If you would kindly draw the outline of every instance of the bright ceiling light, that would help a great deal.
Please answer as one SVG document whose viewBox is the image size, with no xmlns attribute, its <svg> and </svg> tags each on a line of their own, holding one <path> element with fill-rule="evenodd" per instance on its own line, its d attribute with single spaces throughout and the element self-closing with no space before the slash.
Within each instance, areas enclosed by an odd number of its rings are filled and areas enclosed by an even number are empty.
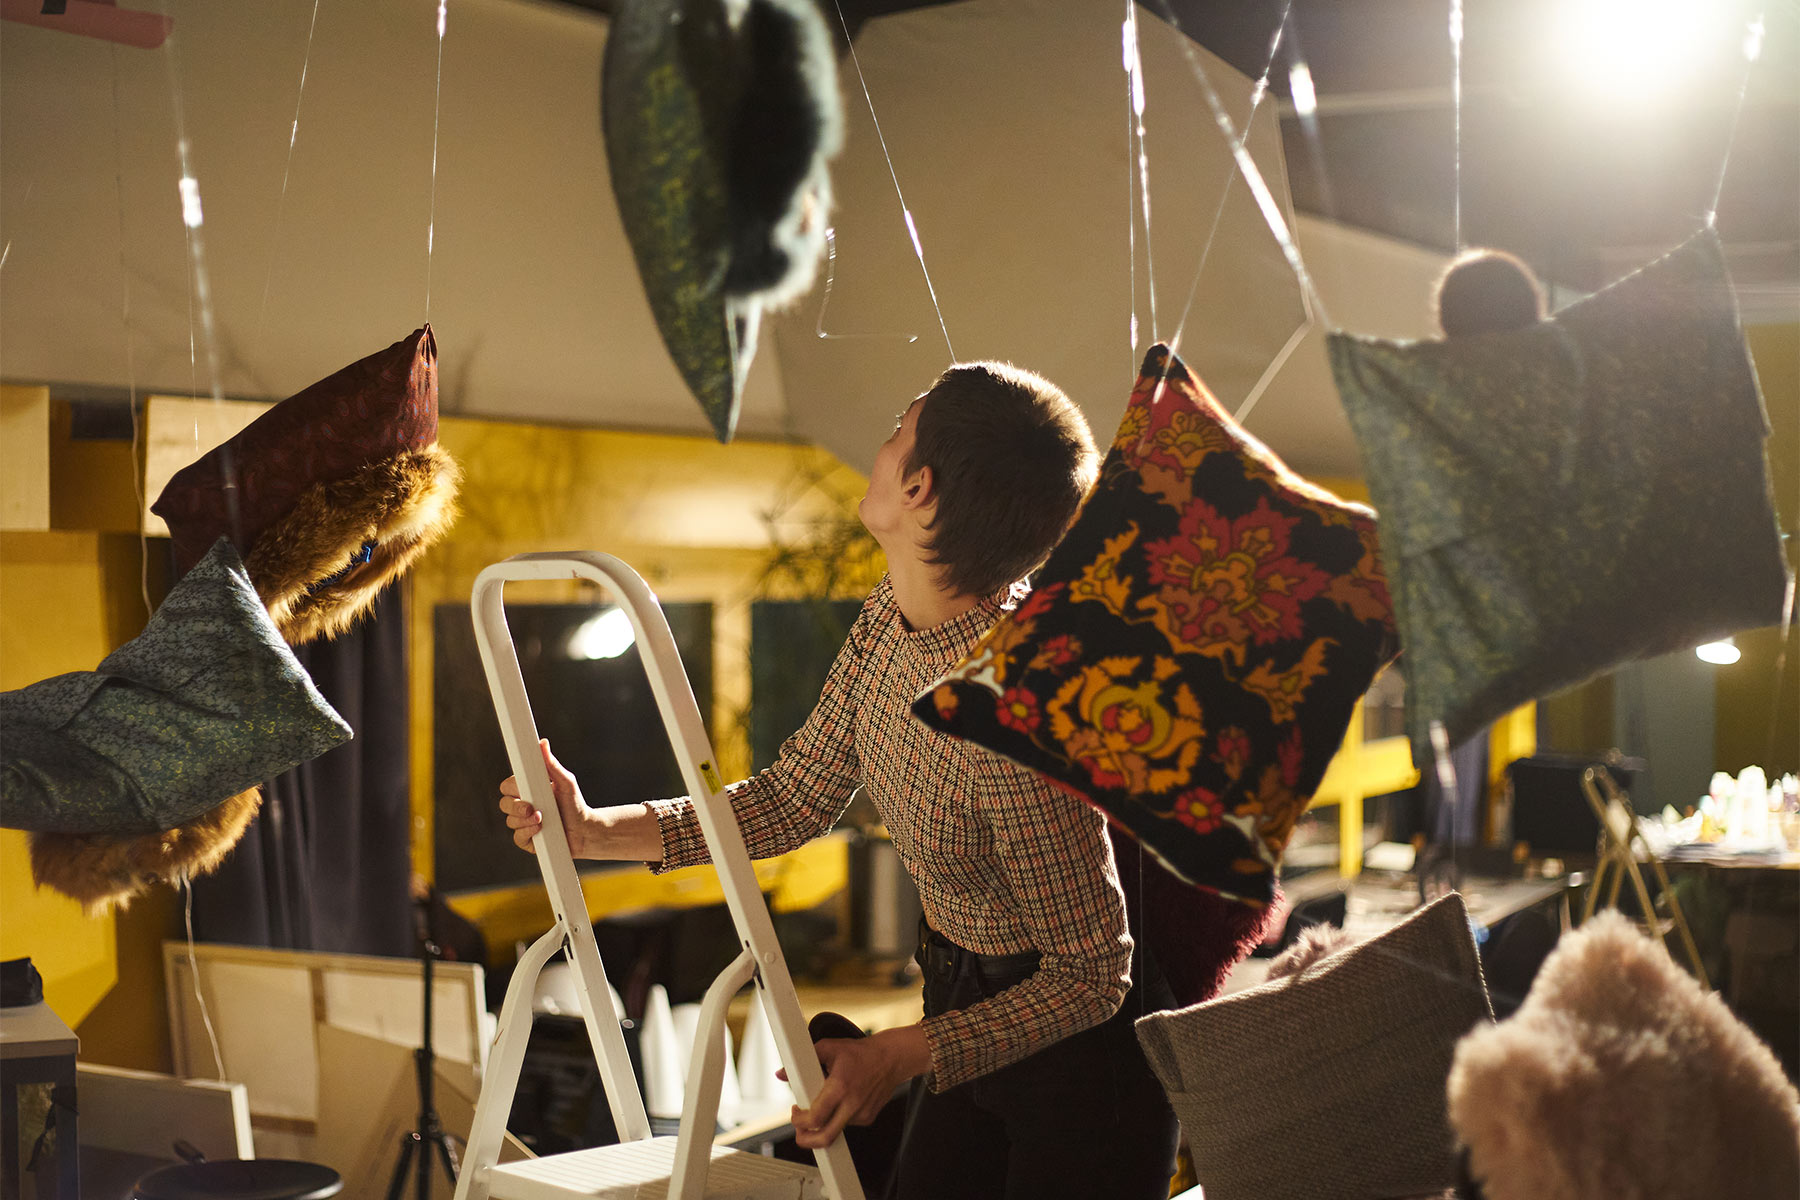
<svg viewBox="0 0 1800 1200">
<path fill-rule="evenodd" d="M 599 612 L 579 626 L 570 637 L 568 652 L 569 658 L 589 661 L 618 658 L 634 644 L 634 633 L 628 615 L 620 608 L 612 607 Z"/>
<path fill-rule="evenodd" d="M 1563 0 L 1556 10 L 1555 45 L 1567 71 L 1597 92 L 1619 102 L 1640 103 L 1670 89 L 1666 86 L 1705 53 L 1707 25 L 1717 19 L 1708 0 Z"/>
<path fill-rule="evenodd" d="M 1701 660 L 1714 665 L 1730 665 L 1738 662 L 1742 653 L 1731 638 L 1721 640 L 1696 646 L 1695 653 Z"/>
<path fill-rule="evenodd" d="M 1290 93 L 1295 113 L 1299 118 L 1306 118 L 1315 115 L 1317 108 L 1317 97 L 1309 66 L 1305 63 L 1297 63 L 1289 71 Z"/>
</svg>

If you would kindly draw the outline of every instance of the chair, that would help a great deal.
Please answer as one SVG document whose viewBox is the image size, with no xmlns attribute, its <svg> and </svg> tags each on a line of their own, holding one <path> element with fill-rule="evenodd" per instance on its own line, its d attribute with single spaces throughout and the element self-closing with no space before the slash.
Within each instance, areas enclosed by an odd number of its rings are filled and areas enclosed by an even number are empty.
<svg viewBox="0 0 1800 1200">
<path fill-rule="evenodd" d="M 1711 990 L 1704 964 L 1662 862 L 1642 836 L 1637 817 L 1609 772 L 1593 766 L 1582 772 L 1581 789 L 1597 819 L 1601 830 L 1597 865 L 1584 905 L 1583 923 L 1593 917 L 1597 907 L 1615 908 L 1622 880 L 1630 878 L 1641 909 L 1642 923 L 1669 953 L 1668 935 L 1672 929 L 1678 933 L 1691 970 L 1703 989 Z M 1670 914 L 1666 919 L 1658 916 L 1639 866 L 1640 858 L 1651 866 Z M 1603 887 L 1607 890 L 1604 905 L 1598 905 Z"/>
</svg>

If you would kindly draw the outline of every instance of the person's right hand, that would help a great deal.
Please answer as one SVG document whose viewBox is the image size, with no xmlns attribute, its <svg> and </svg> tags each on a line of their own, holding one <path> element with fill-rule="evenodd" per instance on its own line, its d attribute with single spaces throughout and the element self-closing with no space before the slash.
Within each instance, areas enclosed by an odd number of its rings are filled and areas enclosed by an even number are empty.
<svg viewBox="0 0 1800 1200">
<path fill-rule="evenodd" d="M 553 755 L 547 740 L 540 740 L 540 744 L 573 858 L 582 857 L 587 850 L 588 828 L 594 812 L 583 800 L 576 780 Z M 500 794 L 499 807 L 506 816 L 506 826 L 513 831 L 513 840 L 522 849 L 535 854 L 533 840 L 542 827 L 542 817 L 535 807 L 523 798 L 516 776 L 510 776 L 499 785 Z"/>
</svg>

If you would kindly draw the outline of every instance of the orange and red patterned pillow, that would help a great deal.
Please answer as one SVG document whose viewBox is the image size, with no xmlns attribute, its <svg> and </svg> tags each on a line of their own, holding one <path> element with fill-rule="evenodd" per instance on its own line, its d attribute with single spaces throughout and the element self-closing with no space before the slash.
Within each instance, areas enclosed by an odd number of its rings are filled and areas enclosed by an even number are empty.
<svg viewBox="0 0 1800 1200">
<path fill-rule="evenodd" d="M 1082 796 L 1149 847 L 1165 866 L 1188 882 L 1257 905 L 1272 898 L 1279 855 L 1341 741 L 1355 705 L 1396 650 L 1395 625 L 1377 546 L 1374 514 L 1302 480 L 1234 422 L 1165 346 L 1148 355 L 1094 491 L 1024 603 L 994 626 L 963 662 L 915 703 L 913 712 L 932 726 L 987 747 Z"/>
</svg>

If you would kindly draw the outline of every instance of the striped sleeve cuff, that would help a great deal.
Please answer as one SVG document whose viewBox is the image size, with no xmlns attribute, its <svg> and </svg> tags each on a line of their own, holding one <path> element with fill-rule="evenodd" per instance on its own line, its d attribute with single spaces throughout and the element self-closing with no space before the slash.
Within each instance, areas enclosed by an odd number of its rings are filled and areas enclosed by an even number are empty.
<svg viewBox="0 0 1800 1200">
<path fill-rule="evenodd" d="M 711 860 L 701 827 L 690 800 L 685 798 L 652 800 L 645 802 L 656 819 L 664 855 L 660 864 L 650 864 L 653 872 L 658 874 Z"/>
</svg>

